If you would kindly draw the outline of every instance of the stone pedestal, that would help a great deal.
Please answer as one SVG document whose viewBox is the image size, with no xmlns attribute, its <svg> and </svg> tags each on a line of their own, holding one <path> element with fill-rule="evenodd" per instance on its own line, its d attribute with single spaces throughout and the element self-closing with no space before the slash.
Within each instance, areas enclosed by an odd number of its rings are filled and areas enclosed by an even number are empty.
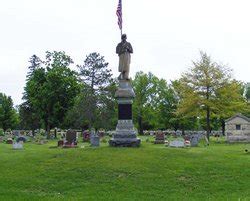
<svg viewBox="0 0 250 201">
<path fill-rule="evenodd" d="M 120 80 L 119 83 L 119 87 L 115 94 L 118 104 L 118 122 L 116 127 L 116 131 L 112 138 L 109 142 L 110 146 L 121 147 L 136 147 L 140 146 L 140 139 L 136 137 L 136 131 L 135 131 L 132 119 L 132 105 L 135 94 L 132 88 L 129 80 Z"/>
</svg>

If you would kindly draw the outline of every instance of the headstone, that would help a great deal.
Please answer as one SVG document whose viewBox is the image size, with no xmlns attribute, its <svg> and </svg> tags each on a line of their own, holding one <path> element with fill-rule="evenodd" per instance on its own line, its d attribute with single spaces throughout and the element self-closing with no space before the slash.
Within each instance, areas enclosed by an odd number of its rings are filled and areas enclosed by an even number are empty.
<svg viewBox="0 0 250 201">
<path fill-rule="evenodd" d="M 87 130 L 83 132 L 83 142 L 89 142 L 90 140 L 90 134 L 88 130 Z"/>
<path fill-rule="evenodd" d="M 6 144 L 13 144 L 13 142 L 12 138 L 8 138 L 6 142 Z"/>
<path fill-rule="evenodd" d="M 165 142 L 165 134 L 162 132 L 157 132 L 155 136 L 155 142 L 153 143 L 158 144 L 164 144 Z"/>
<path fill-rule="evenodd" d="M 11 146 L 13 146 L 13 149 L 23 149 L 23 144 L 21 140 L 20 142 L 16 143 L 15 143 Z"/>
<path fill-rule="evenodd" d="M 193 147 L 198 146 L 199 140 L 199 135 L 197 134 L 193 134 L 195 135 L 191 135 L 190 140 L 191 146 Z"/>
<path fill-rule="evenodd" d="M 20 134 L 20 130 L 13 130 L 12 133 L 14 136 L 19 136 Z"/>
<path fill-rule="evenodd" d="M 191 146 L 191 142 L 189 140 L 185 140 L 185 145 L 186 147 L 190 147 Z"/>
<path fill-rule="evenodd" d="M 0 142 L 3 142 L 4 139 L 3 136 L 0 136 Z"/>
<path fill-rule="evenodd" d="M 64 140 L 59 140 L 58 143 L 58 147 L 62 147 L 64 144 Z"/>
<path fill-rule="evenodd" d="M 66 145 L 77 145 L 76 132 L 77 131 L 72 130 L 68 130 L 66 134 Z"/>
<path fill-rule="evenodd" d="M 175 132 L 176 137 L 177 136 L 178 137 L 182 135 L 182 131 L 178 130 Z"/>
<path fill-rule="evenodd" d="M 99 138 L 103 138 L 105 134 L 105 132 L 103 131 L 99 131 L 98 134 Z"/>
<path fill-rule="evenodd" d="M 169 145 L 171 147 L 177 147 L 178 148 L 185 147 L 185 145 L 184 140 L 174 140 L 170 142 Z"/>
<path fill-rule="evenodd" d="M 28 140 L 23 136 L 18 137 L 16 140 L 18 144 L 20 141 L 25 142 Z"/>
<path fill-rule="evenodd" d="M 90 140 L 91 146 L 95 147 L 99 147 L 100 145 L 100 140 L 99 135 L 94 132 L 96 131 L 91 131 L 91 135 Z"/>
</svg>

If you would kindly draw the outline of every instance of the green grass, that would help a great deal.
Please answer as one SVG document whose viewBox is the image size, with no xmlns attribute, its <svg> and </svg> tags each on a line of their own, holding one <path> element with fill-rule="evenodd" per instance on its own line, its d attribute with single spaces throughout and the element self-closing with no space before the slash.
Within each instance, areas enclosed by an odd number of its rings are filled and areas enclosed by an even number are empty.
<svg viewBox="0 0 250 201">
<path fill-rule="evenodd" d="M 11 145 L 0 143 L 0 200 L 100 200 L 219 200 L 250 200 L 250 155 L 244 152 L 245 148 L 250 149 L 250 145 L 242 144 L 227 144 L 223 142 L 213 142 L 207 147 L 202 144 L 198 147 L 177 149 L 165 147 L 162 145 L 155 145 L 151 143 L 143 141 L 141 148 L 112 148 L 107 146 L 107 144 L 103 144 L 98 148 L 91 148 L 87 143 L 83 144 L 84 148 L 69 149 L 49 148 L 56 145 L 56 141 L 52 141 L 45 145 L 39 145 L 29 142 L 25 144 L 24 150 L 12 150 Z"/>
</svg>

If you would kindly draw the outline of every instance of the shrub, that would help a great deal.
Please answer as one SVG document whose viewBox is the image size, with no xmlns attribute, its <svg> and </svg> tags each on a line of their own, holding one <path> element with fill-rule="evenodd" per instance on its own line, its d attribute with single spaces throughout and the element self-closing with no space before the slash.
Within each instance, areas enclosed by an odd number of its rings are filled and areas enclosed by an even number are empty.
<svg viewBox="0 0 250 201">
<path fill-rule="evenodd" d="M 0 136 L 4 136 L 4 132 L 2 128 L 0 128 Z"/>
</svg>

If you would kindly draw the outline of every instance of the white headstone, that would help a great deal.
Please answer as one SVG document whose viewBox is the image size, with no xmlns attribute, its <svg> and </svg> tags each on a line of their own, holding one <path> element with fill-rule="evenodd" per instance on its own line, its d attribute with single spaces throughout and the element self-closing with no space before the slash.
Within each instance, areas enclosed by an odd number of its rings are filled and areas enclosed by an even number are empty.
<svg viewBox="0 0 250 201">
<path fill-rule="evenodd" d="M 13 145 L 13 149 L 23 149 L 23 143 L 14 143 Z"/>
<path fill-rule="evenodd" d="M 184 141 L 182 140 L 173 140 L 175 141 L 171 141 L 169 144 L 170 147 L 185 147 Z"/>
</svg>

